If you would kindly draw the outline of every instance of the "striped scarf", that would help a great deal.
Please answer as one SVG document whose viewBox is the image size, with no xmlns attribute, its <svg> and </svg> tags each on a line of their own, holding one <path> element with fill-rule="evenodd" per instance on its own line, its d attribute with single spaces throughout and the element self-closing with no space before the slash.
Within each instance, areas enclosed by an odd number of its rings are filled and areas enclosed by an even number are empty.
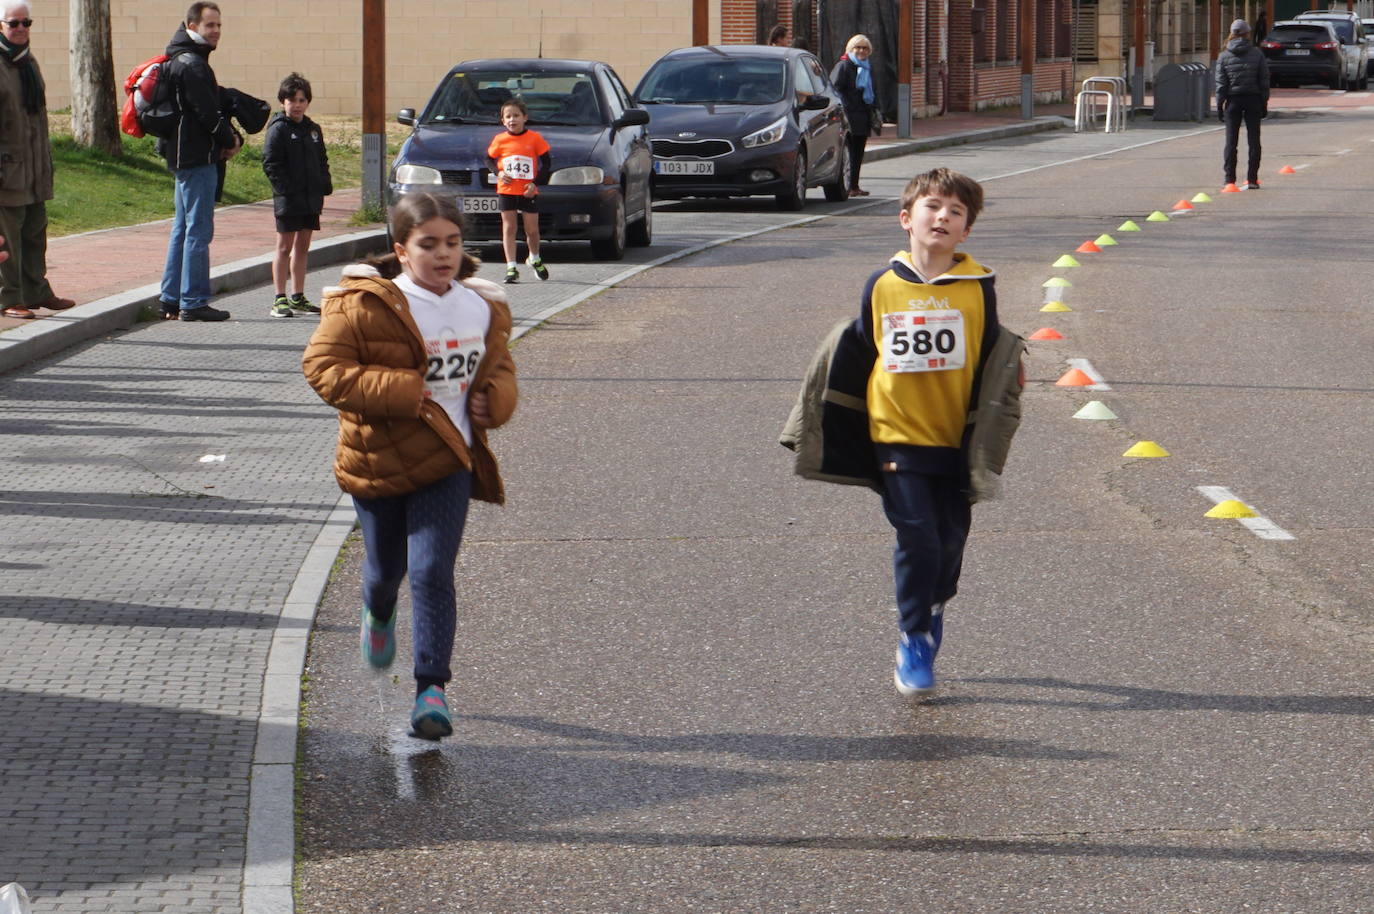
<svg viewBox="0 0 1374 914">
<path fill-rule="evenodd" d="M 0 33 L 0 56 L 11 65 L 19 69 L 23 104 L 26 110 L 31 114 L 38 114 L 45 104 L 44 92 L 37 73 L 36 65 L 30 54 L 29 44 L 18 45 L 10 42 Z"/>
</svg>

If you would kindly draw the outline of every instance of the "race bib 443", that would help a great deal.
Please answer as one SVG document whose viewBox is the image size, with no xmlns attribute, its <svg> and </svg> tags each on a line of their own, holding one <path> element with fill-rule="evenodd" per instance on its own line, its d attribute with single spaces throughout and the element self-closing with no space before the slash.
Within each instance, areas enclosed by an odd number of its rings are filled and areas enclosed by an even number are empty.
<svg viewBox="0 0 1374 914">
<path fill-rule="evenodd" d="M 502 160 L 502 168 L 507 178 L 515 180 L 533 180 L 535 176 L 535 160 L 528 156 L 518 155 L 509 155 Z"/>
<path fill-rule="evenodd" d="M 966 332 L 963 312 L 955 309 L 892 312 L 882 316 L 882 362 L 884 370 L 891 373 L 904 373 L 951 370 L 964 368 L 966 360 Z"/>
</svg>

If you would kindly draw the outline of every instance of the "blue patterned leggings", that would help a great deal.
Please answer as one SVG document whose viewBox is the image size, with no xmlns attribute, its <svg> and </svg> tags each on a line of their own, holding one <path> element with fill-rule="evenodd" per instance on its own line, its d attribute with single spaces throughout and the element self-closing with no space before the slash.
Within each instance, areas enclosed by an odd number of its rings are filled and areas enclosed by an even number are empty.
<svg viewBox="0 0 1374 914">
<path fill-rule="evenodd" d="M 409 570 L 412 607 L 414 673 L 419 689 L 432 684 L 445 685 L 451 678 L 450 664 L 456 627 L 456 599 L 454 569 L 465 526 L 471 492 L 471 474 L 464 469 L 421 489 L 404 495 L 375 498 L 353 498 L 365 545 L 362 587 L 363 603 L 379 621 L 388 619 L 394 614 L 400 583 Z"/>
</svg>

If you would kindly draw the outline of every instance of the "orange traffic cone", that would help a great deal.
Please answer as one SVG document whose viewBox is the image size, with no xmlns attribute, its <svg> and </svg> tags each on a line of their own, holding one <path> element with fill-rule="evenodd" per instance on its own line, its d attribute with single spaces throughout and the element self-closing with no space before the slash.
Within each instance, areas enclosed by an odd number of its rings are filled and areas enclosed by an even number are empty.
<svg viewBox="0 0 1374 914">
<path fill-rule="evenodd" d="M 1235 183 L 1228 183 L 1223 188 L 1221 192 L 1224 193 L 1237 193 L 1241 191 L 1238 188 Z"/>
<path fill-rule="evenodd" d="M 1180 199 L 1173 207 L 1174 211 L 1187 210 L 1191 210 L 1195 208 L 1187 199 Z"/>
<path fill-rule="evenodd" d="M 1285 165 L 1280 168 L 1278 173 L 1283 174 L 1295 174 L 1296 170 L 1291 166 Z"/>
<path fill-rule="evenodd" d="M 1096 383 L 1090 376 L 1080 369 L 1074 368 L 1068 371 L 1056 382 L 1056 386 L 1066 387 L 1083 386 L 1090 386 Z"/>
<path fill-rule="evenodd" d="M 1091 240 L 1085 242 L 1075 249 L 1075 252 L 1084 253 L 1101 253 L 1101 248 Z"/>
<path fill-rule="evenodd" d="M 1043 340 L 1059 340 L 1064 338 L 1062 334 L 1052 328 L 1044 327 L 1029 335 L 1027 339 L 1040 341 Z"/>
</svg>

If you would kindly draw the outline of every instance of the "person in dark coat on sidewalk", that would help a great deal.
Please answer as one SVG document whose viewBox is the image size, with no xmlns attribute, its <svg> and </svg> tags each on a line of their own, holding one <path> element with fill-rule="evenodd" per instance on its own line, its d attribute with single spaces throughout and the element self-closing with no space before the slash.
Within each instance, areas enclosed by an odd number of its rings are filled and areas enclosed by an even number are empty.
<svg viewBox="0 0 1374 914">
<path fill-rule="evenodd" d="M 1269 69 L 1264 53 L 1250 41 L 1250 26 L 1239 18 L 1232 23 L 1227 47 L 1218 57 L 1215 70 L 1215 81 L 1218 115 L 1226 127 L 1224 154 L 1224 185 L 1232 185 L 1236 183 L 1239 131 L 1243 120 L 1247 133 L 1248 158 L 1245 190 L 1260 189 L 1259 172 L 1261 157 L 1261 119 L 1267 116 L 1270 91 Z"/>
<path fill-rule="evenodd" d="M 868 192 L 859 188 L 859 175 L 867 140 L 874 131 L 873 116 L 874 92 L 871 65 L 872 44 L 866 35 L 856 34 L 848 40 L 846 50 L 832 70 L 831 80 L 839 94 L 850 126 L 849 143 L 850 168 L 849 189 L 850 196 L 867 196 Z"/>
<path fill-rule="evenodd" d="M 324 197 L 334 192 L 322 130 L 305 114 L 313 98 L 310 83 L 294 71 L 282 81 L 277 95 L 284 108 L 269 121 L 261 164 L 272 186 L 277 242 L 272 271 L 275 295 L 270 314 L 275 317 L 292 317 L 296 312 L 319 313 L 319 307 L 311 303 L 304 293 L 309 248 L 313 232 L 319 230 Z M 288 300 L 286 293 L 288 271 L 294 292 Z"/>
<path fill-rule="evenodd" d="M 175 211 L 160 292 L 161 312 L 166 319 L 218 321 L 229 319 L 229 312 L 211 307 L 209 246 L 213 236 L 214 209 L 219 184 L 220 166 L 240 150 L 243 139 L 233 128 L 227 113 L 222 108 L 222 94 L 207 58 L 220 42 L 222 27 L 219 6 L 210 2 L 197 2 L 190 5 L 185 19 L 166 48 L 167 61 L 163 78 L 171 79 L 180 111 L 177 126 L 170 137 L 158 140 L 157 148 L 175 177 Z"/>
<path fill-rule="evenodd" d="M 50 146 L 44 78 L 30 48 L 31 11 L 27 3 L 16 0 L 0 0 L 0 235 L 10 236 L 14 258 L 0 257 L 0 283 L 0 306 L 5 317 L 26 320 L 37 317 L 33 309 L 65 310 L 75 305 L 75 301 L 55 295 L 47 279 L 47 225 L 46 201 L 53 198 L 53 164 Z"/>
</svg>

